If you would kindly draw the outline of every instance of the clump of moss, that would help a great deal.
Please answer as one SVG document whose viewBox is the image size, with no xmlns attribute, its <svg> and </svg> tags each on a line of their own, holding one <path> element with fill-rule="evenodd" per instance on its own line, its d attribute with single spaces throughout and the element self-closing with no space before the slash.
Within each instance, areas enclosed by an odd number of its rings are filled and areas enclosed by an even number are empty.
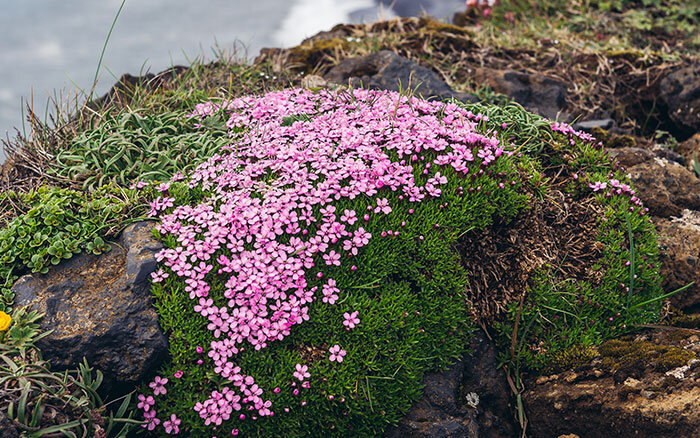
<svg viewBox="0 0 700 438">
<path fill-rule="evenodd" d="M 189 221 L 186 210 L 209 210 L 213 217 L 232 211 L 225 204 L 229 187 L 251 187 L 251 202 L 263 202 L 291 163 L 271 172 L 268 162 L 289 152 L 286 148 L 298 132 L 306 132 L 294 145 L 293 153 L 321 132 L 334 137 L 335 151 L 320 141 L 308 153 L 328 153 L 335 161 L 359 145 L 348 139 L 365 139 L 362 147 L 376 147 L 372 142 L 411 126 L 411 135 L 398 140 L 378 142 L 380 148 L 390 144 L 386 165 L 409 167 L 413 177 L 404 180 L 428 184 L 432 175 L 445 179 L 439 192 L 426 185 L 433 195 L 420 202 L 408 201 L 400 185 L 391 190 L 382 182 L 371 196 L 327 198 L 334 208 L 330 212 L 319 204 L 307 213 L 303 229 L 313 237 L 324 221 L 336 221 L 334 212 L 356 212 L 364 232 L 378 237 L 351 258 L 352 268 L 318 256 L 308 266 L 307 285 L 320 291 L 329 277 L 338 287 L 338 304 L 309 300 L 308 320 L 285 336 L 257 349 L 245 342 L 228 360 L 253 379 L 275 411 L 275 416 L 253 413 L 224 419 L 224 429 L 251 435 L 307 435 L 314 429 L 332 434 L 378 435 L 387 424 L 396 423 L 421 393 L 420 381 L 424 372 L 443 368 L 464 353 L 472 326 L 463 293 L 469 280 L 455 242 L 467 234 L 478 240 L 480 231 L 496 223 L 504 227 L 533 202 L 542 202 L 550 191 L 547 169 L 555 168 L 570 175 L 568 194 L 599 205 L 604 216 L 597 225 L 600 256 L 594 259 L 596 278 L 560 277 L 562 267 L 549 264 L 532 277 L 523 304 L 513 303 L 500 331 L 517 353 L 510 360 L 534 369 L 558 359 L 560 366 L 580 367 L 595 354 L 590 346 L 626 331 L 626 326 L 656 319 L 660 292 L 653 230 L 622 174 L 615 172 L 599 143 L 584 134 L 531 115 L 515 104 L 500 108 L 482 105 L 432 104 L 395 93 L 386 94 L 357 90 L 347 93 L 286 90 L 258 100 L 256 105 L 231 106 L 228 126 L 240 126 L 253 121 L 246 110 L 268 115 L 266 130 L 280 130 L 278 147 L 262 151 L 252 160 L 239 162 L 240 156 L 215 156 L 184 182 L 174 182 L 165 189 L 172 206 L 164 208 L 165 229 L 187 230 L 173 226 L 173 221 Z M 210 258 L 218 264 L 201 276 L 209 287 L 202 309 L 192 312 L 193 285 L 178 277 L 197 274 L 187 269 L 171 270 L 178 251 L 188 251 L 173 232 L 161 232 L 172 264 L 166 264 L 153 290 L 163 326 L 170 334 L 171 361 L 160 373 L 171 379 L 167 391 L 156 401 L 159 415 L 176 414 L 186 431 L 199 435 L 211 430 L 192 406 L 232 384 L 217 371 L 208 371 L 214 364 L 196 346 L 207 348 L 218 339 L 198 312 L 206 308 L 240 305 L 231 299 L 225 265 L 231 256 L 223 247 Z M 339 113 L 341 126 L 353 119 L 347 130 L 378 128 L 375 132 L 344 136 L 328 130 Z M 310 385 L 301 389 L 290 377 L 297 364 L 309 366 Z M 341 367 L 320 354 L 337 345 L 348 351 Z M 226 185 L 242 169 L 256 174 L 244 186 Z M 354 310 L 363 316 L 360 325 L 349 332 L 341 323 Z M 256 249 L 255 240 L 229 245 L 234 253 Z M 186 239 L 202 239 L 207 227 L 199 222 Z M 240 136 L 257 147 L 256 136 L 262 133 L 253 128 Z M 252 144 L 234 142 L 225 153 L 241 148 L 251 154 Z M 424 143 L 414 142 L 426 126 L 432 126 Z M 323 186 L 330 176 L 320 166 L 318 185 Z M 385 115 L 384 119 L 360 124 L 357 120 Z M 386 167 L 361 173 L 384 176 Z M 284 246 L 298 237 L 283 236 L 279 242 Z M 460 140 L 461 128 L 471 132 L 467 140 Z M 375 214 L 390 205 L 390 216 Z M 465 156 L 451 168 L 451 158 Z M 445 131 L 442 124 L 458 124 Z M 361 167 L 363 162 L 343 160 Z M 339 242 L 329 240 L 329 249 Z"/>
<path fill-rule="evenodd" d="M 320 39 L 296 46 L 289 51 L 289 64 L 297 68 L 301 67 L 304 71 L 308 72 L 312 71 L 317 64 L 325 57 L 332 55 L 336 52 L 347 49 L 349 43 L 339 38 L 330 38 L 326 39 Z"/>
<path fill-rule="evenodd" d="M 575 345 L 555 353 L 552 357 L 551 362 L 543 368 L 542 373 L 547 374 L 557 373 L 565 371 L 579 371 L 584 369 L 589 366 L 592 360 L 598 357 L 598 352 L 593 346 Z"/>
<path fill-rule="evenodd" d="M 637 142 L 634 137 L 626 134 L 621 135 L 612 133 L 608 131 L 597 127 L 592 129 L 592 133 L 597 139 L 603 143 L 605 147 L 610 148 L 632 147 L 637 146 Z"/>
<path fill-rule="evenodd" d="M 634 375 L 641 375 L 648 367 L 660 373 L 684 365 L 691 359 L 696 357 L 695 353 L 681 348 L 665 345 L 659 345 L 645 341 L 610 340 L 599 346 L 598 351 L 601 357 L 603 366 L 613 371 L 625 370 Z"/>
<path fill-rule="evenodd" d="M 695 314 L 683 314 L 678 316 L 671 320 L 670 325 L 678 327 L 693 329 L 700 329 L 700 312 Z"/>
</svg>

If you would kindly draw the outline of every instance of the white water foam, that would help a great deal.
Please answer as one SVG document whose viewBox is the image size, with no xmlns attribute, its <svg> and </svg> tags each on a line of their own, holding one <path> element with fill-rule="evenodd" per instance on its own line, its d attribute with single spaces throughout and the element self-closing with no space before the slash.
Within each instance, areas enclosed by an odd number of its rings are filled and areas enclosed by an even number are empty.
<svg viewBox="0 0 700 438">
<path fill-rule="evenodd" d="M 281 47 L 289 47 L 297 45 L 304 39 L 321 31 L 328 30 L 338 23 L 346 23 L 351 21 L 351 13 L 360 10 L 370 10 L 377 6 L 373 0 L 297 0 L 282 23 L 281 27 L 274 35 L 274 39 Z"/>
</svg>

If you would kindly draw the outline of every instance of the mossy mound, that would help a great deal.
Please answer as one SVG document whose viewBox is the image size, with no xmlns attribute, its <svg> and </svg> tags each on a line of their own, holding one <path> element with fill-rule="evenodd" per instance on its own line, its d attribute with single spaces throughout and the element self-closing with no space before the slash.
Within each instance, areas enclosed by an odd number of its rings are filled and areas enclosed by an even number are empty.
<svg viewBox="0 0 700 438">
<path fill-rule="evenodd" d="M 602 361 L 602 366 L 614 371 L 625 370 L 629 375 L 639 376 L 643 375 L 645 369 L 651 368 L 657 371 L 666 371 L 678 367 L 686 365 L 689 360 L 696 357 L 695 353 L 682 348 L 668 345 L 660 345 L 645 341 L 610 340 L 604 343 L 598 348 Z"/>
<path fill-rule="evenodd" d="M 476 317 L 497 325 L 506 346 L 504 360 L 515 367 L 539 367 L 573 345 L 590 345 L 656 318 L 660 293 L 654 234 L 641 203 L 593 138 L 528 114 L 515 104 L 504 108 L 425 101 L 396 93 L 355 90 L 344 92 L 288 90 L 198 106 L 192 116 L 224 122 L 232 136 L 231 144 L 189 174 L 148 190 L 153 195 L 152 214 L 160 216 L 158 234 L 166 243 L 163 268 L 154 275 L 154 290 L 163 327 L 170 333 L 171 360 L 140 400 L 148 428 L 160 434 L 175 427 L 197 437 L 206 433 L 278 436 L 377 436 L 388 424 L 397 422 L 421 393 L 421 378 L 426 371 L 443 368 L 465 353 Z M 511 227 L 531 235 L 535 257 L 519 266 L 505 264 L 494 247 L 508 253 L 519 244 L 498 238 L 498 231 Z M 464 250 L 487 234 L 493 236 L 494 248 Z M 554 238 L 559 231 L 568 233 L 564 244 Z M 600 213 L 598 221 L 585 219 L 585 214 Z M 558 218 L 578 205 L 577 213 Z M 522 245 L 513 254 L 527 255 Z"/>
</svg>

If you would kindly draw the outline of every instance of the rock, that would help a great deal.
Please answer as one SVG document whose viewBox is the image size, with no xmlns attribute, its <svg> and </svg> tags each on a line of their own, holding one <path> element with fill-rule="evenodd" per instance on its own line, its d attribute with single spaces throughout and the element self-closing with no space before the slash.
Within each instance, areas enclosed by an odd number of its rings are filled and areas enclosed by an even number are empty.
<svg viewBox="0 0 700 438">
<path fill-rule="evenodd" d="M 575 434 L 583 438 L 614 437 L 621 438 L 653 437 L 658 438 L 697 438 L 700 430 L 700 386 L 692 379 L 691 362 L 696 359 L 683 347 L 693 332 L 659 329 L 646 331 L 647 339 L 642 346 L 639 341 L 630 339 L 609 341 L 598 348 L 599 357 L 590 362 L 600 361 L 604 374 L 581 373 L 580 379 L 573 381 L 561 379 L 542 385 L 535 385 L 536 375 L 525 377 L 523 398 L 528 418 L 528 438 L 547 438 L 567 434 Z M 652 359 L 662 353 L 667 360 Z"/>
<path fill-rule="evenodd" d="M 507 95 L 527 109 L 540 115 L 554 120 L 558 117 L 565 120 L 567 116 L 562 114 L 566 98 L 566 85 L 557 79 L 539 74 L 532 74 L 510 70 L 498 70 L 486 68 L 477 68 L 474 73 L 474 79 L 478 85 L 488 85 L 497 93 Z"/>
<path fill-rule="evenodd" d="M 576 122 L 572 126 L 574 129 L 589 132 L 596 128 L 607 130 L 611 129 L 614 125 L 614 121 L 609 118 L 605 118 L 607 119 L 592 120 Z"/>
<path fill-rule="evenodd" d="M 638 147 L 620 147 L 618 148 L 613 148 L 607 149 L 608 154 L 616 159 L 624 168 L 629 168 L 653 159 L 656 155 L 650 150 Z"/>
<path fill-rule="evenodd" d="M 582 438 L 593 438 L 615 436 L 619 438 L 646 437 L 664 438 L 697 437 L 697 432 L 700 428 L 700 387 L 688 386 L 649 398 L 639 394 L 631 394 L 623 399 L 618 396 L 615 385 L 611 378 L 569 384 L 558 382 L 545 386 L 533 387 L 524 394 L 529 422 L 529 436 L 535 438 L 547 438 L 573 432 Z M 559 407 L 553 416 L 552 407 Z"/>
<path fill-rule="evenodd" d="M 503 370 L 498 367 L 497 352 L 495 346 L 482 331 L 477 331 L 472 343 L 473 347 L 472 353 L 465 362 L 462 384 L 462 393 L 476 393 L 479 397 L 479 402 L 477 420 L 480 436 L 495 438 L 507 438 L 517 436 L 519 431 L 519 426 L 515 423 L 511 398 L 511 391 L 509 387 Z"/>
<path fill-rule="evenodd" d="M 0 438 L 18 438 L 19 434 L 12 421 L 5 414 L 1 409 L 0 412 Z"/>
<path fill-rule="evenodd" d="M 95 366 L 104 373 L 103 389 L 107 392 L 113 390 L 124 393 L 156 369 L 167 355 L 167 340 L 158 324 L 158 315 L 152 304 L 148 275 L 156 266 L 155 255 L 162 245 L 151 236 L 152 223 L 137 223 L 129 226 L 122 234 L 120 246 L 114 245 L 111 251 L 103 255 L 81 254 L 52 268 L 47 275 L 28 275 L 19 279 L 13 288 L 16 295 L 16 306 L 26 305 L 47 315 L 41 321 L 41 330 L 53 330 L 52 334 L 40 341 L 38 345 L 55 370 L 75 369 L 86 358 L 89 364 Z"/>
<path fill-rule="evenodd" d="M 683 156 L 677 152 L 674 151 L 664 146 L 657 144 L 653 144 L 651 149 L 658 157 L 683 165 L 685 164 L 685 160 Z"/>
<path fill-rule="evenodd" d="M 700 180 L 687 169 L 679 164 L 657 157 L 653 158 L 627 168 L 629 175 L 638 195 L 649 209 L 652 215 L 661 217 L 680 216 L 683 209 L 700 210 Z M 622 163 L 628 158 L 618 156 Z"/>
<path fill-rule="evenodd" d="M 458 403 L 457 396 L 465 365 L 463 359 L 443 372 L 426 374 L 423 379 L 424 395 L 411 409 L 398 425 L 387 430 L 385 434 L 386 438 L 399 438 L 408 436 L 429 438 L 430 437 L 478 437 L 477 413 L 476 409 L 469 409 Z"/>
<path fill-rule="evenodd" d="M 691 166 L 696 156 L 700 166 L 700 132 L 683 142 L 679 143 L 675 149 L 681 155 L 682 155 L 689 170 L 695 173 L 694 168 Z"/>
<path fill-rule="evenodd" d="M 674 125 L 676 132 L 671 132 L 677 137 L 688 137 L 693 134 L 700 131 L 700 64 L 695 64 L 672 72 L 661 81 L 659 97 L 668 109 L 668 117 Z"/>
<path fill-rule="evenodd" d="M 126 257 L 126 273 L 132 280 L 133 284 L 142 284 L 149 274 L 154 271 L 157 265 L 155 254 L 163 248 L 162 244 L 152 236 L 153 223 L 147 222 L 141 222 L 135 223 L 125 228 L 122 234 L 122 238 L 124 246 L 127 250 Z"/>
<path fill-rule="evenodd" d="M 302 78 L 301 82 L 301 86 L 306 89 L 311 89 L 324 88 L 328 86 L 327 81 L 320 76 L 316 75 L 309 75 Z"/>
<path fill-rule="evenodd" d="M 659 235 L 658 240 L 661 251 L 661 273 L 664 278 L 664 291 L 673 291 L 690 283 L 695 282 L 690 288 L 671 297 L 670 301 L 674 306 L 687 312 L 700 308 L 700 212 L 696 211 L 684 210 L 681 216 L 676 218 L 659 218 L 654 221 Z"/>
<path fill-rule="evenodd" d="M 444 372 L 427 374 L 424 378 L 424 396 L 411 409 L 404 419 L 395 427 L 388 430 L 385 436 L 390 438 L 409 437 L 472 437 L 483 436 L 495 438 L 517 436 L 517 429 L 513 423 L 510 402 L 510 395 L 503 371 L 496 368 L 495 348 L 482 332 L 478 332 L 473 343 L 473 352 Z"/>
<path fill-rule="evenodd" d="M 641 390 L 642 388 L 642 382 L 632 377 L 627 377 L 627 378 L 623 383 L 623 385 L 635 390 Z"/>
<path fill-rule="evenodd" d="M 437 73 L 425 67 L 419 65 L 390 51 L 385 50 L 363 57 L 345 59 L 326 73 L 324 77 L 327 81 L 345 85 L 349 84 L 357 88 L 361 87 L 397 91 L 402 90 L 415 90 L 416 94 L 428 98 L 434 98 L 447 99 L 453 97 L 464 102 L 475 102 L 476 98 L 465 93 L 454 92 Z"/>
</svg>

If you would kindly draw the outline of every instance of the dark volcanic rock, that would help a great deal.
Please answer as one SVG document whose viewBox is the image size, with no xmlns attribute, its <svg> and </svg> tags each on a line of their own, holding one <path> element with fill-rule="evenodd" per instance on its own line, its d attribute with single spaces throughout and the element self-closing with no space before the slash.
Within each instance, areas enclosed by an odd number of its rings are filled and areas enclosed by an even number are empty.
<svg viewBox="0 0 700 438">
<path fill-rule="evenodd" d="M 513 409 L 511 402 L 511 392 L 502 369 L 497 368 L 498 364 L 495 345 L 485 335 L 482 331 L 478 331 L 473 342 L 473 351 L 471 357 L 466 361 L 462 383 L 462 396 L 471 393 L 477 394 L 479 398 L 477 421 L 479 428 L 479 436 L 493 438 L 508 438 L 518 436 L 519 428 L 514 422 Z"/>
<path fill-rule="evenodd" d="M 498 70 L 486 68 L 476 68 L 474 75 L 474 79 L 478 85 L 489 85 L 495 92 L 509 96 L 525 108 L 542 116 L 553 120 L 558 118 L 564 120 L 568 117 L 562 114 L 566 99 L 566 85 L 557 79 L 539 74 L 532 74 L 510 70 Z"/>
<path fill-rule="evenodd" d="M 427 374 L 424 378 L 424 395 L 411 409 L 404 419 L 395 427 L 387 431 L 385 436 L 389 438 L 410 437 L 432 438 L 437 437 L 475 437 L 508 438 L 516 436 L 518 430 L 512 421 L 510 405 L 510 395 L 503 371 L 497 369 L 497 365 L 494 346 L 482 332 L 478 332 L 473 343 L 473 352 L 443 372 Z M 479 397 L 474 407 L 467 404 L 467 394 L 475 393 Z"/>
<path fill-rule="evenodd" d="M 75 368 L 86 358 L 89 364 L 97 366 L 105 375 L 104 390 L 123 392 L 155 369 L 167 355 L 167 340 L 159 326 L 157 313 L 152 304 L 148 274 L 156 267 L 154 255 L 162 247 L 151 235 L 152 223 L 139 223 L 128 226 L 122 235 L 121 246 L 113 245 L 111 252 L 101 255 L 81 254 L 53 268 L 45 275 L 28 275 L 20 278 L 13 288 L 17 306 L 27 305 L 47 315 L 41 321 L 42 330 L 53 330 L 52 334 L 40 341 L 38 345 L 46 359 L 50 360 L 53 369 L 60 370 Z"/>
<path fill-rule="evenodd" d="M 453 97 L 464 102 L 475 102 L 476 98 L 468 94 L 455 92 L 433 71 L 417 64 L 390 51 L 385 50 L 363 57 L 346 59 L 330 70 L 324 77 L 328 81 L 346 85 L 350 84 L 357 88 L 361 87 L 396 91 L 402 90 L 415 90 L 417 94 L 427 98 L 436 98 L 447 99 Z"/>
<path fill-rule="evenodd" d="M 443 372 L 426 374 L 423 379 L 424 389 L 424 395 L 411 409 L 405 418 L 401 420 L 397 426 L 387 431 L 385 436 L 389 438 L 416 437 L 426 438 L 469 437 L 479 437 L 476 409 L 469 409 L 457 400 L 459 388 L 465 365 L 463 360 Z"/>
<path fill-rule="evenodd" d="M 661 81 L 660 86 L 660 92 L 659 96 L 668 109 L 668 117 L 674 124 L 677 132 L 673 133 L 678 137 L 688 137 L 700 131 L 700 63 L 692 66 L 686 67 L 673 72 Z"/>
</svg>

